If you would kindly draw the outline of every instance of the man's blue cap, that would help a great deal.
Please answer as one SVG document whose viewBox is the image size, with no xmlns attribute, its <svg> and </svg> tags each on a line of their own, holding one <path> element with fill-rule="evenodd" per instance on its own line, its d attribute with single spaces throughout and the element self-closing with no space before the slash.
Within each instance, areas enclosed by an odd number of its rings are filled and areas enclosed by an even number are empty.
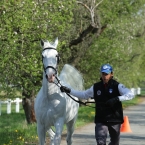
<svg viewBox="0 0 145 145">
<path fill-rule="evenodd" d="M 112 72 L 113 72 L 113 70 L 112 66 L 108 64 L 105 64 L 101 66 L 101 68 L 100 72 L 103 72 L 109 74 Z"/>
</svg>

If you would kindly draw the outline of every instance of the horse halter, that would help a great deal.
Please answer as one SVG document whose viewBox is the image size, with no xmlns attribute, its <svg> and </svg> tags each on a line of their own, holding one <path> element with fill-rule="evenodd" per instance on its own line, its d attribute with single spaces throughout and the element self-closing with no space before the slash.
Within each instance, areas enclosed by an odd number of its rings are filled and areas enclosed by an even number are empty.
<svg viewBox="0 0 145 145">
<path fill-rule="evenodd" d="M 57 83 L 53 82 L 55 84 L 59 87 L 60 87 L 63 85 L 59 82 L 61 81 L 57 78 L 56 74 L 57 76 L 57 69 L 52 66 L 48 66 L 45 68 L 43 63 L 43 67 L 46 75 L 46 79 L 48 79 L 48 77 L 46 73 L 46 70 L 49 68 L 51 68 L 55 70 L 55 78 L 57 79 Z M 93 102 L 83 102 L 79 100 L 74 99 L 70 94 L 65 92 L 70 98 L 76 102 L 89 107 L 94 108 L 96 107 L 94 107 L 86 104 L 89 103 L 95 103 Z M 58 55 L 56 55 L 57 59 L 57 64 L 59 64 L 60 56 Z M 42 52 L 46 50 L 47 49 L 53 49 L 57 51 L 55 48 L 53 48 L 49 47 L 49 48 L 42 49 L 44 50 Z M 43 54 L 42 56 L 42 64 L 43 62 Z"/>
<path fill-rule="evenodd" d="M 56 76 L 57 74 L 57 69 L 52 66 L 48 66 L 45 68 L 43 63 L 43 68 L 45 72 L 46 76 L 46 79 L 48 79 L 48 77 L 46 73 L 46 71 L 49 67 L 50 68 L 54 69 L 55 73 Z M 56 55 L 57 59 L 57 64 L 59 64 L 60 58 L 60 56 L 58 55 Z M 48 47 L 50 48 L 44 48 L 42 51 L 42 52 L 46 50 L 47 49 L 53 49 L 57 51 L 55 48 L 54 48 Z M 42 64 L 43 62 L 43 58 L 44 58 L 42 54 Z"/>
</svg>

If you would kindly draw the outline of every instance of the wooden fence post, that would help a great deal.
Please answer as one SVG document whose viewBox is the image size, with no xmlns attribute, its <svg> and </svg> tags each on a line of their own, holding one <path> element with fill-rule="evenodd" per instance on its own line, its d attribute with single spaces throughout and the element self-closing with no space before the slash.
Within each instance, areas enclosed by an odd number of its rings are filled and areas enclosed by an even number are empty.
<svg viewBox="0 0 145 145">
<path fill-rule="evenodd" d="M 14 99 L 16 100 L 7 99 L 6 101 L 1 101 L 0 99 L 0 117 L 2 113 L 2 104 L 7 104 L 7 114 L 11 114 L 11 108 L 12 104 L 15 105 L 16 105 L 15 108 L 15 112 L 18 113 L 20 112 L 20 102 L 22 102 L 22 99 L 18 98 Z"/>
<path fill-rule="evenodd" d="M 141 95 L 141 88 L 138 87 L 137 90 L 137 95 Z"/>
<path fill-rule="evenodd" d="M 20 103 L 20 99 L 18 98 L 17 97 L 15 101 L 16 103 L 16 113 L 19 113 L 20 108 L 20 104 L 18 103 Z"/>
<path fill-rule="evenodd" d="M 11 99 L 7 99 L 7 114 L 10 114 L 11 112 Z"/>
</svg>

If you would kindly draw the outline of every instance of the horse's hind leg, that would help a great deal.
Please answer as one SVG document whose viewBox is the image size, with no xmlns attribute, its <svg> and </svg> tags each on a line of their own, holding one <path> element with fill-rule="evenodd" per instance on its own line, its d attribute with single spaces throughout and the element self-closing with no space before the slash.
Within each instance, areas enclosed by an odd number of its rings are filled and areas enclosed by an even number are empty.
<svg viewBox="0 0 145 145">
<path fill-rule="evenodd" d="M 47 131 L 51 141 L 50 140 L 50 145 L 53 145 L 53 141 L 55 134 L 54 132 L 51 128 Z"/>
<path fill-rule="evenodd" d="M 45 138 L 46 134 L 44 125 L 40 125 L 42 124 L 37 122 L 37 131 L 39 139 L 39 145 L 44 145 L 45 143 Z"/>
<path fill-rule="evenodd" d="M 72 145 L 72 136 L 74 132 L 75 123 L 77 118 L 77 114 L 73 119 L 74 120 L 72 120 L 66 124 L 67 128 L 67 135 L 66 142 L 67 140 L 67 145 Z"/>
</svg>

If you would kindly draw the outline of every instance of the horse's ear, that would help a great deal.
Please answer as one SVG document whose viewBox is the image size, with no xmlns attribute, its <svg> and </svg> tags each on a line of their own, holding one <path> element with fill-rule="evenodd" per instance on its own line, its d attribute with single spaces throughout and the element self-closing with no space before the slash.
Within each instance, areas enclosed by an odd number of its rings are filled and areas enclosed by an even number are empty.
<svg viewBox="0 0 145 145">
<path fill-rule="evenodd" d="M 55 40 L 54 44 L 52 45 L 56 48 L 57 48 L 58 42 L 58 36 Z"/>
<path fill-rule="evenodd" d="M 42 48 L 44 46 L 44 42 L 41 38 L 40 44 Z"/>
</svg>

